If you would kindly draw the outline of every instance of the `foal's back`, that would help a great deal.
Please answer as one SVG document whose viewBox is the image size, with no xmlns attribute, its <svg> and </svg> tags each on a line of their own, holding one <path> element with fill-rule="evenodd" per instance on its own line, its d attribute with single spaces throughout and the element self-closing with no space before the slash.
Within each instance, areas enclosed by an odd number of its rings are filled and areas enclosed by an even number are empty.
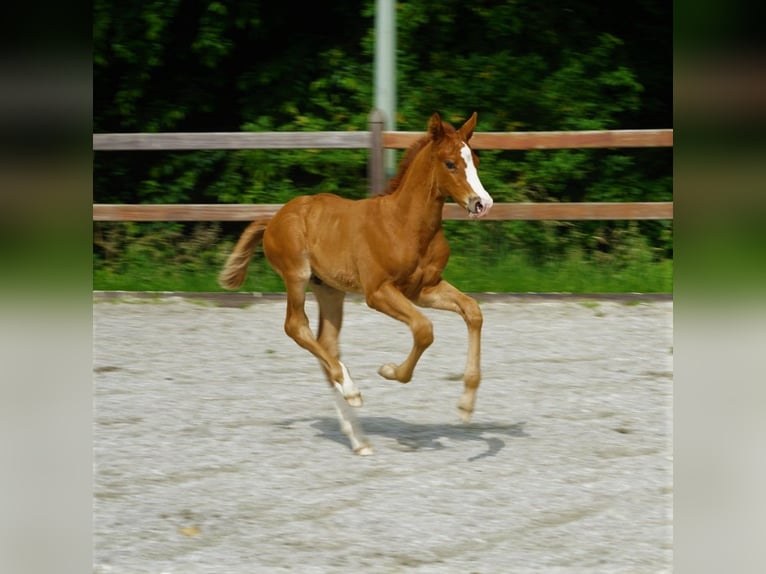
<svg viewBox="0 0 766 574">
<path fill-rule="evenodd" d="M 363 292 L 358 271 L 359 260 L 370 256 L 365 238 L 370 232 L 368 213 L 375 210 L 376 198 L 353 200 L 326 193 L 309 196 L 300 196 L 288 202 L 270 221 L 263 238 L 264 252 L 270 263 L 284 278 L 288 277 L 307 281 L 311 275 L 336 289 L 352 292 Z"/>
<path fill-rule="evenodd" d="M 419 245 L 417 237 L 403 219 L 396 213 L 390 195 L 356 200 L 346 199 L 333 194 L 324 193 L 311 196 L 301 196 L 290 201 L 276 214 L 267 227 L 263 241 L 265 253 L 271 264 L 284 278 L 286 274 L 307 281 L 310 276 L 334 288 L 348 292 L 365 293 L 388 280 L 407 291 L 424 281 L 424 267 L 429 278 L 428 283 L 438 281 L 448 255 L 448 247 L 441 233 L 428 241 L 431 245 Z"/>
</svg>

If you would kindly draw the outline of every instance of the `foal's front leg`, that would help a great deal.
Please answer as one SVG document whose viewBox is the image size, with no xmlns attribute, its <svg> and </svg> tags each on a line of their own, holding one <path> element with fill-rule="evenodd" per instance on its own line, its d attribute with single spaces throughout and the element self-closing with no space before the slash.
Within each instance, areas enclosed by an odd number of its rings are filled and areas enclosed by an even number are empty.
<svg viewBox="0 0 766 574">
<path fill-rule="evenodd" d="M 462 316 L 468 329 L 468 347 L 465 372 L 464 373 L 464 392 L 458 402 L 458 409 L 459 415 L 463 421 L 468 422 L 473 414 L 477 390 L 481 380 L 480 363 L 481 330 L 483 322 L 483 316 L 477 301 L 463 293 L 446 281 L 442 280 L 437 285 L 422 290 L 417 302 L 420 306 L 456 312 Z"/>
<path fill-rule="evenodd" d="M 398 366 L 392 363 L 385 364 L 378 370 L 379 374 L 385 378 L 405 383 L 410 382 L 415 367 L 422 354 L 433 343 L 433 328 L 431 322 L 397 289 L 391 283 L 386 283 L 375 291 L 367 294 L 366 299 L 367 303 L 370 307 L 405 323 L 410 327 L 413 337 L 413 346 L 407 358 Z"/>
</svg>

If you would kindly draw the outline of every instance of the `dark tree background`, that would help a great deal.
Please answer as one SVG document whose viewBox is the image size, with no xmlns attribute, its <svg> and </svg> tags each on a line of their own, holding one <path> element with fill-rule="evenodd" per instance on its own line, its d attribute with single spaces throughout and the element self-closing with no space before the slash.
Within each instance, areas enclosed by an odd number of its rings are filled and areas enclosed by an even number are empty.
<svg viewBox="0 0 766 574">
<path fill-rule="evenodd" d="M 198 0 L 168 0 L 136 3 L 113 0 L 96 0 L 94 7 L 94 133 L 123 132 L 278 130 L 365 130 L 373 102 L 374 0 L 319 2 L 249 0 L 233 3 Z M 661 0 L 594 0 L 508 1 L 415 0 L 397 3 L 397 129 L 424 131 L 429 115 L 438 110 L 448 122 L 458 123 L 477 110 L 480 131 L 672 128 L 672 3 Z M 101 203 L 280 203 L 296 195 L 328 191 L 359 198 L 367 194 L 365 150 L 245 150 L 235 151 L 96 153 L 94 163 L 94 201 Z M 667 201 L 672 199 L 672 149 L 624 149 L 618 150 L 482 151 L 482 182 L 497 201 Z M 620 249 L 626 237 L 639 238 L 655 257 L 672 257 L 671 222 L 501 222 L 471 227 L 488 250 L 522 249 L 538 257 L 554 257 L 573 247 L 595 254 Z M 453 242 L 465 240 L 465 226 L 447 224 Z"/>
</svg>

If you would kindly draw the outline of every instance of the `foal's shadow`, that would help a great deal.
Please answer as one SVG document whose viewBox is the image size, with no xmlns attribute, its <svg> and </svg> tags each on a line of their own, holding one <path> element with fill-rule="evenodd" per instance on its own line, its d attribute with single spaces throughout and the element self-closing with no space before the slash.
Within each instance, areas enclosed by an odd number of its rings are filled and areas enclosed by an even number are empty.
<svg viewBox="0 0 766 574">
<path fill-rule="evenodd" d="M 360 423 L 366 435 L 373 437 L 377 436 L 395 440 L 402 451 L 439 450 L 450 447 L 443 442 L 450 441 L 458 442 L 467 441 L 475 441 L 486 445 L 486 450 L 467 459 L 473 461 L 483 458 L 494 456 L 505 447 L 505 441 L 496 435 L 518 438 L 530 436 L 524 431 L 525 422 L 510 424 L 484 423 L 453 424 L 437 423 L 414 423 L 390 417 L 360 417 Z M 311 422 L 310 426 L 319 432 L 318 437 L 329 440 L 348 446 L 348 437 L 341 431 L 338 419 L 331 417 L 320 417 L 309 419 L 296 419 L 281 421 L 278 425 L 288 427 L 297 422 Z"/>
</svg>

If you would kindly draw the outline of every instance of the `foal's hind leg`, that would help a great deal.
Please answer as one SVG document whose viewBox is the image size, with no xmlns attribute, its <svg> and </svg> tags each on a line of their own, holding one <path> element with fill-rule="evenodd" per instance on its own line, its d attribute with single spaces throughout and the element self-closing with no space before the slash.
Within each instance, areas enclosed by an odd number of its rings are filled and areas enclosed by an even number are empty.
<svg viewBox="0 0 766 574">
<path fill-rule="evenodd" d="M 344 292 L 333 288 L 317 279 L 312 277 L 311 284 L 311 289 L 315 296 L 319 307 L 319 323 L 317 335 L 318 342 L 332 358 L 340 362 L 339 334 L 342 326 L 343 305 L 345 296 Z M 323 365 L 323 370 L 330 384 L 336 387 L 350 405 L 357 407 L 362 405 L 361 394 L 346 370 L 341 384 L 332 379 L 328 370 Z M 344 368 L 343 362 L 339 364 Z"/>
<path fill-rule="evenodd" d="M 373 450 L 365 436 L 354 410 L 348 404 L 335 389 L 332 389 L 333 396 L 337 413 L 342 431 L 349 437 L 352 449 L 355 453 L 363 456 L 373 454 Z"/>
<path fill-rule="evenodd" d="M 285 332 L 301 346 L 309 351 L 317 357 L 331 385 L 335 387 L 332 392 L 336 400 L 336 409 L 343 432 L 348 436 L 355 453 L 362 455 L 372 454 L 372 450 L 362 432 L 358 421 L 353 411 L 340 396 L 341 392 L 345 396 L 346 389 L 356 389 L 345 366 L 319 343 L 310 330 L 308 318 L 305 313 L 305 290 L 308 280 L 291 280 L 283 276 L 287 291 L 287 314 L 285 322 Z"/>
<path fill-rule="evenodd" d="M 464 392 L 458 403 L 459 416 L 467 423 L 470 419 L 475 407 L 476 393 L 479 386 L 481 377 L 480 368 L 480 360 L 481 330 L 483 322 L 483 316 L 477 301 L 463 293 L 446 281 L 443 280 L 433 287 L 423 289 L 416 303 L 421 306 L 456 312 L 462 316 L 468 329 L 468 348 L 464 378 Z"/>
<path fill-rule="evenodd" d="M 331 385 L 346 388 L 354 383 L 350 382 L 350 375 L 345 367 L 334 354 L 329 352 L 317 341 L 309 326 L 309 320 L 305 312 L 305 290 L 309 280 L 294 280 L 284 277 L 287 294 L 287 307 L 285 323 L 285 331 L 296 343 L 310 352 L 317 358 L 326 374 Z"/>
</svg>

